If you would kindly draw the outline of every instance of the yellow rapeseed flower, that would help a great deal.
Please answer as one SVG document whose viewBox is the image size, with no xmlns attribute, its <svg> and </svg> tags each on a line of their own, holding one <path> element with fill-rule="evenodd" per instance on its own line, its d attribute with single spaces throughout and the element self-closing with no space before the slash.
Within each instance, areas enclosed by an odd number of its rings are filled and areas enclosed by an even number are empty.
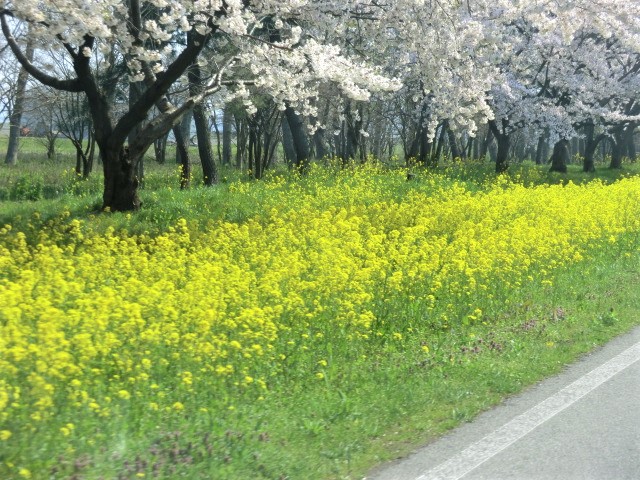
<svg viewBox="0 0 640 480">
<path fill-rule="evenodd" d="M 131 398 L 131 394 L 128 391 L 124 390 L 119 390 L 117 393 L 119 398 L 126 400 L 128 400 Z"/>
</svg>

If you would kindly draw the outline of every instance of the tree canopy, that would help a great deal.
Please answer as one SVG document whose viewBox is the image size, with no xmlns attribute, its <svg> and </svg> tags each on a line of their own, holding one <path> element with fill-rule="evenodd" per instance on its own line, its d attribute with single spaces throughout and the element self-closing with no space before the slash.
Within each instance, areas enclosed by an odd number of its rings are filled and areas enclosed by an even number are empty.
<svg viewBox="0 0 640 480">
<path fill-rule="evenodd" d="M 443 121 L 451 131 L 474 137 L 480 125 L 487 125 L 507 150 L 512 133 L 522 131 L 533 141 L 543 137 L 552 144 L 568 138 L 585 125 L 597 125 L 613 137 L 639 122 L 640 3 L 617 0 L 572 0 L 564 2 L 505 0 L 388 0 L 260 0 L 100 0 L 4 0 L 0 17 L 9 47 L 23 68 L 38 81 L 55 89 L 86 94 L 105 169 L 104 207 L 119 210 L 138 209 L 136 165 L 152 143 L 176 125 L 187 110 L 214 94 L 220 104 L 239 100 L 251 115 L 256 109 L 253 100 L 258 94 L 272 99 L 294 129 L 307 128 L 308 132 L 329 128 L 318 109 L 322 99 L 329 97 L 337 100 L 341 119 L 360 114 L 351 110 L 351 102 L 367 102 L 374 96 L 385 99 L 402 98 L 403 115 L 413 117 L 417 141 L 429 146 Z M 19 21 L 28 24 L 28 34 L 38 48 L 52 48 L 50 55 L 62 55 L 71 69 L 51 69 L 42 59 L 31 61 L 13 36 L 12 25 Z M 112 106 L 116 81 L 133 91 L 127 110 L 115 112 Z M 298 161 L 309 155 L 298 141 Z M 361 127 L 348 134 L 353 138 L 367 134 Z M 294 131 L 294 140 L 303 133 Z"/>
</svg>

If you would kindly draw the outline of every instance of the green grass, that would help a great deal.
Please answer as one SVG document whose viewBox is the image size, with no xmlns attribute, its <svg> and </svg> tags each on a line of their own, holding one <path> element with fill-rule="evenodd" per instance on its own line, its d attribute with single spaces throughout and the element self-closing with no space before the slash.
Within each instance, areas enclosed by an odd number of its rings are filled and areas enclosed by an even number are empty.
<svg viewBox="0 0 640 480">
<path fill-rule="evenodd" d="M 340 377 L 341 367 L 315 387 L 272 395 L 258 404 L 244 404 L 226 414 L 224 430 L 207 415 L 193 417 L 181 428 L 171 428 L 171 424 L 137 426 L 144 435 L 123 437 L 123 443 L 85 456 L 61 456 L 60 470 L 69 474 L 76 468 L 79 475 L 86 469 L 94 476 L 102 473 L 105 478 L 136 478 L 137 465 L 162 464 L 163 478 L 194 478 L 239 479 L 249 478 L 330 479 L 360 479 L 375 465 L 404 455 L 499 402 L 547 376 L 559 372 L 565 365 L 639 323 L 640 299 L 635 287 L 640 280 L 640 255 L 620 259 L 612 253 L 579 265 L 557 276 L 554 289 L 534 289 L 514 292 L 513 303 L 488 324 L 442 332 L 436 337 L 427 332 L 431 351 L 427 354 L 390 346 L 373 361 L 354 366 L 346 377 Z M 113 424 L 113 435 L 119 429 L 131 429 L 126 425 Z M 331 364 L 331 351 L 326 351 Z"/>
<path fill-rule="evenodd" d="M 125 421 L 141 421 L 134 411 L 122 424 L 107 425 L 109 432 L 95 432 L 116 439 L 118 431 L 137 430 L 141 435 L 122 437 L 122 443 L 87 453 L 86 439 L 76 439 L 72 446 L 83 454 L 70 453 L 60 457 L 57 475 L 102 475 L 106 478 L 135 478 L 141 464 L 161 463 L 165 478 L 212 478 L 211 467 L 215 465 L 215 478 L 241 479 L 250 478 L 331 479 L 360 478 L 375 465 L 404 455 L 509 396 L 562 369 L 569 362 L 640 323 L 640 294 L 636 291 L 640 278 L 640 259 L 636 239 L 628 239 L 635 251 L 604 250 L 591 259 L 558 272 L 553 287 L 531 286 L 512 291 L 508 303 L 478 323 L 439 331 L 419 325 L 420 312 L 412 304 L 399 306 L 397 311 L 413 322 L 414 338 L 424 337 L 429 351 L 389 342 L 366 362 L 354 358 L 350 369 L 342 369 L 331 357 L 341 358 L 329 341 L 323 347 L 330 366 L 323 381 L 303 389 L 277 391 L 259 403 L 245 403 L 228 412 L 223 422 L 204 414 L 194 416 L 177 428 L 170 422 L 162 426 L 139 424 L 134 430 Z M 72 163 L 26 161 L 14 169 L 0 168 L 10 174 L 0 181 L 0 189 L 33 192 L 32 199 L 11 200 L 8 192 L 0 204 L 0 224 L 11 223 L 15 230 L 25 231 L 29 243 L 36 244 L 39 232 L 76 219 L 88 220 L 91 231 L 99 234 L 112 227 L 121 232 L 160 234 L 184 217 L 190 224 L 205 227 L 211 218 L 241 222 L 271 208 L 269 192 L 264 182 L 253 185 L 251 195 L 230 195 L 230 184 L 180 191 L 174 165 L 151 166 L 143 194 L 143 210 L 135 214 L 99 214 L 100 174 L 83 183 L 60 171 L 72 167 Z M 622 172 L 600 168 L 596 174 L 583 174 L 573 165 L 567 175 L 549 174 L 544 169 L 527 165 L 514 168 L 511 174 L 530 184 L 590 181 L 593 177 L 609 182 L 638 171 L 636 165 L 627 165 Z M 443 174 L 481 187 L 492 175 L 490 165 L 461 165 L 444 168 Z M 400 198 L 421 185 L 429 173 L 420 173 L 415 181 L 397 183 L 388 195 Z M 237 179 L 238 173 L 224 171 L 223 176 Z M 45 478 L 49 473 L 37 472 L 37 478 Z M 301 181 L 297 188 L 312 188 Z"/>
<path fill-rule="evenodd" d="M 91 219 L 98 225 L 112 225 L 134 233 L 163 231 L 182 217 L 200 221 L 204 224 L 210 218 L 224 218 L 233 221 L 251 216 L 259 211 L 260 204 L 238 204 L 228 196 L 228 183 L 240 180 L 251 181 L 247 174 L 230 167 L 220 168 L 220 184 L 211 188 L 201 188 L 202 172 L 198 163 L 192 166 L 192 188 L 186 191 L 179 191 L 179 167 L 172 161 L 159 165 L 148 153 L 145 163 L 145 182 L 140 192 L 144 207 L 132 223 L 126 215 L 115 214 L 107 220 L 95 217 L 101 205 L 103 182 L 101 165 L 96 162 L 93 173 L 88 180 L 79 179 L 74 173 L 75 159 L 72 146 L 68 140 L 61 139 L 59 152 L 65 152 L 55 161 L 46 160 L 43 151 L 37 151 L 42 140 L 35 138 L 24 138 L 22 147 L 28 154 L 22 155 L 18 166 L 9 167 L 0 163 L 0 224 L 11 222 L 18 228 L 41 225 L 46 221 L 54 219 L 64 211 L 70 212 L 72 218 Z M 613 170 L 600 163 L 595 173 L 583 173 L 579 164 L 570 164 L 568 174 L 550 173 L 547 165 L 537 166 L 530 162 L 510 166 L 508 177 L 526 185 L 584 183 L 597 179 L 605 183 L 640 174 L 640 163 L 626 163 L 623 169 Z M 411 170 L 420 176 L 429 175 L 433 172 L 454 180 L 465 182 L 471 189 L 479 189 L 496 179 L 492 162 L 465 161 L 445 164 L 433 170 L 424 170 L 415 166 Z M 273 171 L 267 172 L 267 178 L 279 174 L 290 176 L 281 164 Z M 0 152 L 6 148 L 6 137 L 0 136 Z M 411 190 L 415 184 L 408 182 L 404 192 Z M 38 212 L 39 218 L 36 222 L 32 217 L 33 212 Z M 173 151 L 169 150 L 167 158 L 172 159 Z M 193 159 L 198 158 L 194 150 Z"/>
<path fill-rule="evenodd" d="M 549 165 L 536 165 L 532 162 L 526 161 L 521 163 L 512 164 L 505 175 L 526 185 L 555 184 L 565 184 L 569 182 L 580 184 L 598 179 L 604 183 L 611 183 L 617 180 L 640 174 L 640 164 L 633 162 L 625 162 L 622 169 L 608 169 L 608 164 L 598 163 L 595 172 L 583 172 L 581 163 L 574 163 L 568 165 L 568 173 L 549 172 Z M 492 181 L 495 177 L 495 166 L 492 162 L 484 161 L 463 161 L 439 166 L 435 170 L 458 180 L 480 185 Z"/>
</svg>

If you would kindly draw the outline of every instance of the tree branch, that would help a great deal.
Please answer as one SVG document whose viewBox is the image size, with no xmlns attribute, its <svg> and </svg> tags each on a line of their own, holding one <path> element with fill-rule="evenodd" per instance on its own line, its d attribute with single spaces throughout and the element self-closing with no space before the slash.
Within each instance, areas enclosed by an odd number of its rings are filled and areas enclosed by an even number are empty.
<svg viewBox="0 0 640 480">
<path fill-rule="evenodd" d="M 45 85 L 58 90 L 73 92 L 79 92 L 83 91 L 82 86 L 78 79 L 61 80 L 45 73 L 39 69 L 31 62 L 28 59 L 20 49 L 8 26 L 6 19 L 7 15 L 11 16 L 10 12 L 4 10 L 0 12 L 0 21 L 3 33 L 7 41 L 9 47 L 18 61 L 25 70 L 38 81 Z"/>
</svg>

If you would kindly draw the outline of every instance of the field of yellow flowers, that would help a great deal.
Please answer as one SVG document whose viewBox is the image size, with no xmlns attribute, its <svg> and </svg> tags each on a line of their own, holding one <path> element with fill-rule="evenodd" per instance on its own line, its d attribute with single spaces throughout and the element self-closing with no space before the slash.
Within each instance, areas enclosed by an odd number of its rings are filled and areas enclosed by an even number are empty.
<svg viewBox="0 0 640 480">
<path fill-rule="evenodd" d="M 276 460 L 286 456 L 287 444 L 268 431 L 288 419 L 264 418 L 259 412 L 316 395 L 314 402 L 337 392 L 352 423 L 359 417 L 348 408 L 347 385 L 375 368 L 385 356 L 420 358 L 427 364 L 438 356 L 438 339 L 481 325 L 488 326 L 531 285 L 552 289 L 556 273 L 603 251 L 635 253 L 640 226 L 640 179 L 626 179 L 607 186 L 599 182 L 577 185 L 528 187 L 502 178 L 478 187 L 434 175 L 407 182 L 405 171 L 383 172 L 367 168 L 340 172 L 317 170 L 301 181 L 275 176 L 260 184 L 232 183 L 228 194 L 258 205 L 255 215 L 235 222 L 213 218 L 205 223 L 183 218 L 162 234 L 132 234 L 111 228 L 96 234 L 89 221 L 63 216 L 31 239 L 8 224 L 0 228 L 0 478 L 242 478 L 238 472 L 251 471 L 256 478 L 310 478 Z M 331 428 L 331 423 L 311 414 L 305 419 L 290 419 L 290 428 L 314 437 Z M 271 464 L 261 463 L 261 455 L 271 455 Z"/>
</svg>

